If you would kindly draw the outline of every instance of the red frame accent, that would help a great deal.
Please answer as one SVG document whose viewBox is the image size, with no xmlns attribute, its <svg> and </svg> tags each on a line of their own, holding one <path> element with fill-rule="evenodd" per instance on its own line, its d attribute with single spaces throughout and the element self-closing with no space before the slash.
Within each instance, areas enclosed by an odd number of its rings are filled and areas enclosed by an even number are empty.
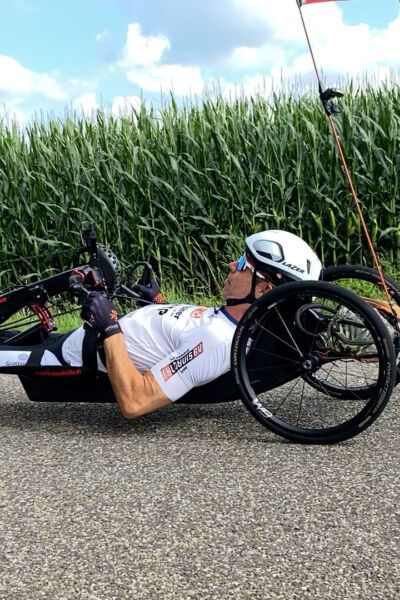
<svg viewBox="0 0 400 600">
<path fill-rule="evenodd" d="M 46 307 L 40 307 L 37 303 L 33 302 L 29 304 L 29 305 L 32 310 L 38 317 L 42 325 L 46 332 L 50 332 L 57 329 L 54 319 L 50 310 Z"/>
</svg>

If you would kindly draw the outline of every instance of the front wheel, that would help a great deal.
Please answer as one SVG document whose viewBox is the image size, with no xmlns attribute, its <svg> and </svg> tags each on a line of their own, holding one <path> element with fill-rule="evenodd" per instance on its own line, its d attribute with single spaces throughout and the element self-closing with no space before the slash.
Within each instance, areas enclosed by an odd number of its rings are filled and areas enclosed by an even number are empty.
<svg viewBox="0 0 400 600">
<path fill-rule="evenodd" d="M 391 394 L 395 378 L 395 357 L 392 340 L 380 316 L 355 294 L 338 286 L 321 282 L 297 282 L 283 285 L 260 298 L 244 314 L 237 328 L 232 345 L 232 367 L 244 404 L 258 421 L 277 434 L 296 442 L 319 444 L 336 443 L 355 436 L 372 424 L 384 408 Z M 367 396 L 358 392 L 366 386 L 370 390 Z M 343 388 L 347 393 L 343 398 Z"/>
</svg>

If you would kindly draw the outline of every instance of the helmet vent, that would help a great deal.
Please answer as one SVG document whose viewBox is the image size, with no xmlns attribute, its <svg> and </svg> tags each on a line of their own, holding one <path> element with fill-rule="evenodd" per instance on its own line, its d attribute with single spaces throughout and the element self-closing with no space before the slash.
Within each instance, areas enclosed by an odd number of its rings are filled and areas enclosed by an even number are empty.
<svg viewBox="0 0 400 600">
<path fill-rule="evenodd" d="M 276 242 L 263 240 L 262 242 L 255 242 L 254 247 L 258 255 L 266 258 L 275 262 L 282 262 L 284 259 L 284 255 L 283 250 L 280 244 Z"/>
<path fill-rule="evenodd" d="M 258 251 L 258 254 L 271 260 L 275 260 L 276 258 L 272 255 L 271 254 L 266 252 Z"/>
<path fill-rule="evenodd" d="M 308 259 L 307 261 L 307 273 L 310 274 L 311 270 L 311 263 Z"/>
</svg>

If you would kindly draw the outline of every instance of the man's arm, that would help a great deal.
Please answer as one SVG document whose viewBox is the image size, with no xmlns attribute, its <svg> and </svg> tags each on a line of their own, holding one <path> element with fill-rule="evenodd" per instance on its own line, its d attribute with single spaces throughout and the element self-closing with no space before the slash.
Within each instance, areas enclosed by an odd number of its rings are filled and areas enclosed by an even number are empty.
<svg viewBox="0 0 400 600">
<path fill-rule="evenodd" d="M 118 322 L 116 307 L 102 294 L 98 292 L 91 292 L 86 299 L 82 307 L 81 315 L 84 321 L 97 330 L 104 341 L 107 370 L 111 384 L 123 416 L 129 419 L 134 418 L 172 403 L 162 390 L 150 370 L 144 376 L 138 371 L 129 356 L 125 344 L 122 332 Z"/>
<path fill-rule="evenodd" d="M 125 418 L 132 419 L 153 411 L 157 409 L 171 404 L 170 400 L 161 389 L 150 370 L 143 375 L 138 371 L 128 354 L 122 333 L 117 334 L 105 339 L 104 346 L 105 351 L 107 372 L 115 395 L 119 405 L 121 412 Z"/>
</svg>

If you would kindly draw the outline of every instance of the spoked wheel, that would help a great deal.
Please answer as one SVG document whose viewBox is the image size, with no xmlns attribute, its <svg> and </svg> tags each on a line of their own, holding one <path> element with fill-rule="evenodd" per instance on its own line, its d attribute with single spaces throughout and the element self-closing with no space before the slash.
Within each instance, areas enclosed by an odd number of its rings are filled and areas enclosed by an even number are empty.
<svg viewBox="0 0 400 600">
<path fill-rule="evenodd" d="M 380 414 L 391 395 L 395 378 L 395 353 L 390 335 L 380 316 L 354 293 L 331 284 L 322 282 L 298 282 L 284 285 L 264 295 L 248 309 L 238 325 L 232 345 L 232 368 L 241 392 L 242 401 L 257 420 L 277 434 L 296 442 L 325 444 L 338 442 L 353 437 L 368 427 Z M 367 388 L 368 394 L 359 393 Z"/>
<path fill-rule="evenodd" d="M 353 291 L 364 298 L 370 305 L 374 307 L 389 324 L 389 328 L 393 327 L 398 330 L 399 334 L 395 349 L 397 365 L 396 386 L 400 381 L 400 284 L 390 277 L 384 274 L 384 278 L 394 309 L 390 309 L 384 289 L 377 270 L 369 267 L 357 265 L 346 265 L 340 266 L 328 267 L 321 272 L 321 280 L 334 283 L 340 286 Z"/>
</svg>

